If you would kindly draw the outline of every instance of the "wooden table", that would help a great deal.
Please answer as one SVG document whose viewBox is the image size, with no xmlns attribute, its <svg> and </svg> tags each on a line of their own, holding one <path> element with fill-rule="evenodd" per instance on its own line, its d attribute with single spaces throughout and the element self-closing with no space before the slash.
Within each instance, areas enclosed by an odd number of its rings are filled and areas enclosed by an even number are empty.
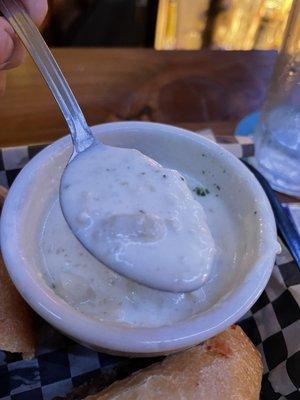
<svg viewBox="0 0 300 400">
<path fill-rule="evenodd" d="M 79 101 L 90 124 L 120 120 L 149 120 L 173 124 L 195 129 L 210 127 L 218 134 L 232 134 L 236 122 L 248 113 L 258 109 L 262 102 L 273 65 L 275 56 L 275 52 L 169 51 L 157 51 L 145 49 L 89 49 L 55 49 L 54 53 Z M 66 127 L 58 109 L 47 88 L 29 57 L 23 66 L 9 72 L 6 93 L 0 101 L 0 146 L 46 142 L 52 141 L 66 133 Z"/>
<path fill-rule="evenodd" d="M 231 52 L 217 51 L 157 51 L 146 49 L 86 49 L 54 49 L 54 53 L 74 92 L 77 97 L 90 125 L 103 122 L 122 120 L 147 120 L 178 125 L 193 130 L 212 128 L 216 134 L 232 135 L 237 122 L 245 115 L 260 108 L 265 95 L 267 85 L 274 63 L 276 53 L 268 51 Z M 0 147 L 27 144 L 50 142 L 66 134 L 67 129 L 58 108 L 29 56 L 24 65 L 8 73 L 7 91 L 0 101 Z M 280 199 L 286 201 L 295 201 L 290 197 L 280 194 Z"/>
</svg>

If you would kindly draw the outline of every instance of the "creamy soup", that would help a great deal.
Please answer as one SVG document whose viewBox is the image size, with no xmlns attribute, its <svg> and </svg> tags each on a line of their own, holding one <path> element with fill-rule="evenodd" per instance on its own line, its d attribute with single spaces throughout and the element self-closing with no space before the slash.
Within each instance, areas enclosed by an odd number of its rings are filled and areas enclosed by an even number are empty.
<svg viewBox="0 0 300 400">
<path fill-rule="evenodd" d="M 184 179 L 178 171 L 164 168 L 160 164 L 136 150 L 112 147 L 98 144 L 78 155 L 69 165 L 64 175 L 61 186 L 61 205 L 65 216 L 77 237 L 96 258 L 115 271 L 133 280 L 154 288 L 175 292 L 184 292 L 196 290 L 205 283 L 209 277 L 216 251 L 215 244 L 209 228 L 203 207 L 194 198 Z"/>
<path fill-rule="evenodd" d="M 62 214 L 58 198 L 57 190 L 45 213 L 39 234 L 39 251 L 42 261 L 44 278 L 49 286 L 62 298 L 72 306 L 83 313 L 96 319 L 138 326 L 153 327 L 167 325 L 187 319 L 198 313 L 209 309 L 230 287 L 237 257 L 235 245 L 239 242 L 235 236 L 232 216 L 224 205 L 218 190 L 214 194 L 214 189 L 209 187 L 210 193 L 198 182 L 184 175 L 185 180 L 192 191 L 192 196 L 203 208 L 207 217 L 207 222 L 215 242 L 216 252 L 208 280 L 201 288 L 190 293 L 172 293 L 151 289 L 130 280 L 114 272 L 96 260 L 81 244 L 72 233 Z"/>
</svg>

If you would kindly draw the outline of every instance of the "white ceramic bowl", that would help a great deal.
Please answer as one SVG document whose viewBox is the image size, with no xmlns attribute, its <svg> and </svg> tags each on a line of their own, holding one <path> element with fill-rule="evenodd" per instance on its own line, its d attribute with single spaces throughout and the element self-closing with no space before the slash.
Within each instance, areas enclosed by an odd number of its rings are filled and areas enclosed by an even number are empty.
<svg viewBox="0 0 300 400">
<path fill-rule="evenodd" d="M 77 341 L 97 350 L 105 350 L 112 353 L 138 355 L 156 355 L 170 353 L 196 344 L 222 331 L 243 316 L 261 294 L 270 276 L 278 246 L 274 218 L 268 201 L 260 185 L 249 171 L 240 161 L 217 145 L 191 132 L 171 126 L 144 122 L 122 122 L 95 126 L 93 130 L 97 137 L 107 144 L 123 147 L 136 148 L 165 165 L 179 170 L 200 180 L 210 186 L 213 180 L 221 184 L 220 198 L 234 219 L 238 215 L 235 234 L 239 256 L 237 268 L 221 298 L 209 309 L 187 320 L 158 328 L 129 327 L 118 323 L 100 322 L 84 315 L 67 304 L 48 287 L 39 273 L 40 269 L 39 260 L 36 256 L 37 239 L 36 232 L 46 205 L 53 193 L 53 187 L 57 187 L 60 176 L 70 154 L 71 148 L 70 137 L 64 137 L 46 148 L 30 161 L 18 176 L 10 190 L 3 209 L 1 224 L 1 245 L 4 259 L 11 277 L 21 294 L 34 310 L 55 327 Z M 201 172 L 204 167 L 209 173 L 204 176 Z"/>
</svg>

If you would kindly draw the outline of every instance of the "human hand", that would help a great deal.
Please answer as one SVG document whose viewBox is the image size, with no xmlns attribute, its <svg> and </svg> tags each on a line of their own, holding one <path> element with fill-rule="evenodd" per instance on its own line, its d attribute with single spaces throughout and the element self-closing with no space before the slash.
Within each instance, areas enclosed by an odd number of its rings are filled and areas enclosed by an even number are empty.
<svg viewBox="0 0 300 400">
<path fill-rule="evenodd" d="M 5 70 L 16 67 L 23 61 L 24 57 L 24 48 L 11 27 L 4 17 L 0 17 L 0 93 L 3 93 L 5 86 Z M 46 15 L 48 7 L 47 0 L 22 0 L 22 2 L 26 8 L 27 11 L 33 20 L 39 26 L 43 21 Z"/>
</svg>

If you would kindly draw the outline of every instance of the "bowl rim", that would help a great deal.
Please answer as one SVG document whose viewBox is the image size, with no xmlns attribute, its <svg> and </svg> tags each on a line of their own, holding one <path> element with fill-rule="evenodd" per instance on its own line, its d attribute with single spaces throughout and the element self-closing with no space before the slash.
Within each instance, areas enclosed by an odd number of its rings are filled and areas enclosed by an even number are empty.
<svg viewBox="0 0 300 400">
<path fill-rule="evenodd" d="M 115 122 L 96 125 L 92 128 L 96 132 L 115 132 L 120 130 L 153 128 L 151 133 L 160 135 L 165 133 L 192 141 L 206 149 L 216 157 L 222 157 L 224 161 L 237 171 L 237 175 L 245 178 L 248 190 L 255 196 L 257 213 L 262 217 L 260 254 L 243 283 L 229 293 L 210 309 L 185 321 L 175 323 L 169 326 L 155 327 L 135 327 L 104 321 L 98 321 L 81 313 L 65 302 L 48 287 L 42 287 L 39 283 L 39 279 L 34 277 L 27 268 L 28 262 L 16 251 L 18 232 L 18 218 L 22 213 L 22 208 L 18 208 L 18 201 L 35 171 L 49 156 L 66 148 L 70 142 L 69 135 L 62 137 L 45 148 L 29 161 L 19 174 L 10 189 L 2 211 L 0 232 L 2 254 L 10 276 L 21 294 L 34 310 L 51 324 L 74 339 L 94 347 L 108 349 L 114 352 L 119 352 L 141 354 L 161 354 L 192 346 L 217 334 L 225 329 L 242 317 L 250 308 L 258 298 L 267 284 L 272 271 L 278 247 L 275 221 L 270 204 L 261 186 L 252 173 L 233 155 L 215 143 L 191 131 L 170 125 L 148 122 L 132 121 L 128 122 Z"/>
</svg>

